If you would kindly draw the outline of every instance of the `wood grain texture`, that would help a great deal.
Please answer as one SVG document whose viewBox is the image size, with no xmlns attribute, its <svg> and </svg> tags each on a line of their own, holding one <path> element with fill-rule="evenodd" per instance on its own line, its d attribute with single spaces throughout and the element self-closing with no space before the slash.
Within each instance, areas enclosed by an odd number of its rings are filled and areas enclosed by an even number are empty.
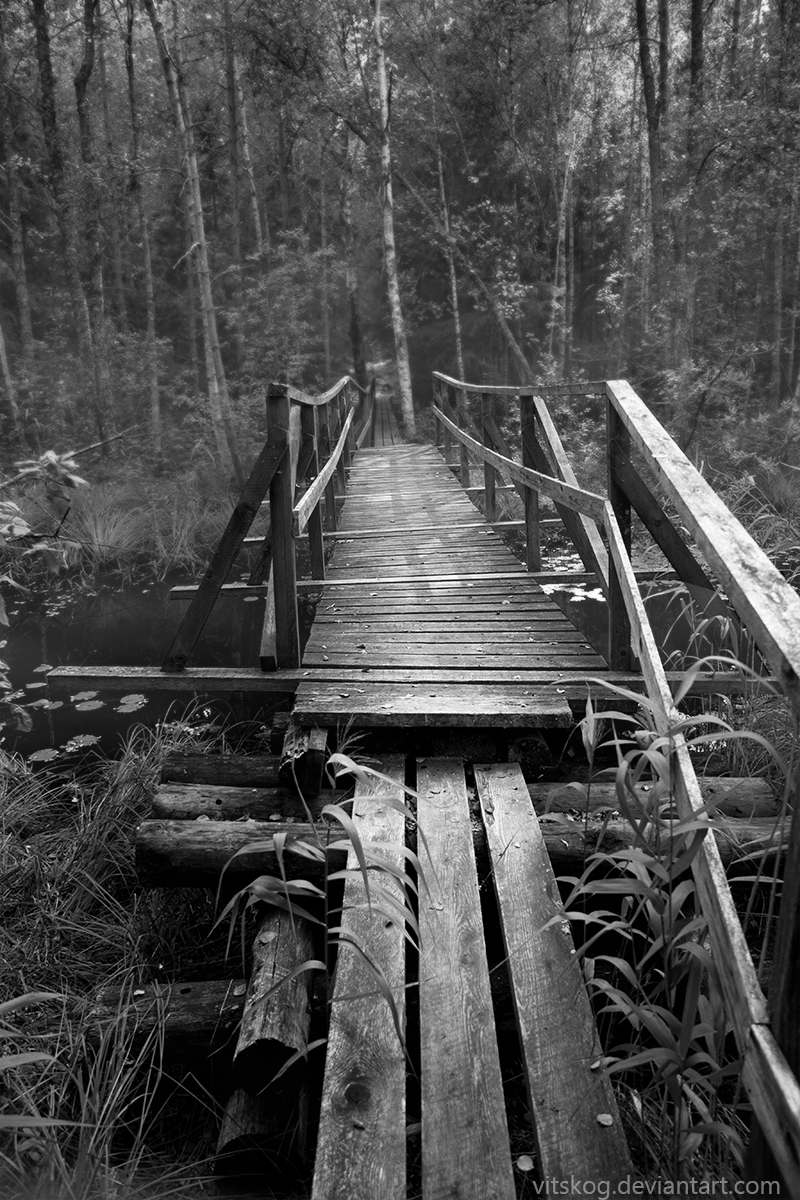
<svg viewBox="0 0 800 1200">
<path fill-rule="evenodd" d="M 420 991 L 423 1195 L 431 1200 L 457 1196 L 461 1200 L 513 1200 L 515 1193 L 483 931 L 466 786 L 462 764 L 453 760 L 432 760 L 418 765 L 418 820 L 436 870 L 429 868 L 430 896 L 423 890 L 420 897 Z"/>
<path fill-rule="evenodd" d="M 406 1200 L 405 1058 L 388 1005 L 361 956 L 351 949 L 340 948 L 329 1036 L 313 1187 L 313 1200 Z M 402 1028 L 405 1010 L 404 928 L 398 919 L 367 908 L 363 882 L 359 876 L 346 880 L 342 924 L 348 935 L 362 943 L 394 995 Z M 398 867 L 403 867 L 404 817 L 386 801 L 404 798 L 399 784 L 358 782 L 352 816 L 366 848 L 372 842 L 389 843 L 378 852 Z M 382 762 L 379 768 L 393 779 L 404 780 L 404 760 L 394 759 Z M 401 898 L 400 886 L 384 877 L 380 884 Z M 351 850 L 347 866 L 357 869 L 357 855 Z M 373 892 L 377 875 L 372 873 Z"/>
<path fill-rule="evenodd" d="M 563 1183 L 571 1178 L 605 1180 L 615 1184 L 634 1173 L 610 1080 L 596 1065 L 602 1050 L 568 924 L 560 921 L 547 925 L 557 913 L 557 885 L 521 770 L 515 763 L 474 768 L 492 866 L 492 878 L 498 902 L 537 1145 L 539 1176 Z"/>
</svg>

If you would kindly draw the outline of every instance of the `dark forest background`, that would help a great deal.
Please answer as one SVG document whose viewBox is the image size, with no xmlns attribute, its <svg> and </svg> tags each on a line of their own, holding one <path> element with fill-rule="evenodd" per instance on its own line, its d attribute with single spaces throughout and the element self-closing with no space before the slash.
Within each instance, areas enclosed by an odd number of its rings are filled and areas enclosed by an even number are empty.
<svg viewBox="0 0 800 1200">
<path fill-rule="evenodd" d="M 432 367 L 477 383 L 628 377 L 693 457 L 750 469 L 754 463 L 797 465 L 800 296 L 800 7 L 791 0 L 177 0 L 6 0 L 0 8 L 0 389 L 6 459 L 89 441 L 140 421 L 148 424 L 147 453 L 154 465 L 208 452 L 230 468 L 262 426 L 265 383 L 277 376 L 314 391 L 350 370 L 364 382 L 369 364 L 390 359 L 395 393 L 409 420 L 411 387 L 418 419 L 429 403 Z"/>
</svg>

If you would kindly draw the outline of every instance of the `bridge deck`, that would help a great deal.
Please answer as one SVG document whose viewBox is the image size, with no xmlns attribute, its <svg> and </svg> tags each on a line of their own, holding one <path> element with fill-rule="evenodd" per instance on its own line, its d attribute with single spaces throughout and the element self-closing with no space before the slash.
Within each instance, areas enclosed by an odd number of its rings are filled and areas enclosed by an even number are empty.
<svg viewBox="0 0 800 1200">
<path fill-rule="evenodd" d="M 568 726 L 573 721 L 564 682 L 569 675 L 604 673 L 606 665 L 480 515 L 434 447 L 398 444 L 360 452 L 354 461 L 334 554 L 302 665 L 311 673 L 298 686 L 294 717 L 307 724 L 349 720 L 359 726 L 404 725 Z"/>
</svg>

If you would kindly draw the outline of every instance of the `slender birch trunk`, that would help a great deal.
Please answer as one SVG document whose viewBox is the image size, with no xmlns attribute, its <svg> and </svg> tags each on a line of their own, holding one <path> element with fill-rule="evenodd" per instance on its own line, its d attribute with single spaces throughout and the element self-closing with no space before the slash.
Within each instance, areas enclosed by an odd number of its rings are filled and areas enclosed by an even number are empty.
<svg viewBox="0 0 800 1200">
<path fill-rule="evenodd" d="M 260 262 L 262 258 L 264 247 L 264 237 L 260 212 L 258 192 L 250 153 L 247 117 L 247 108 L 241 80 L 241 74 L 237 57 L 234 50 L 233 59 L 237 102 L 240 120 L 241 134 L 241 160 L 248 186 L 250 201 L 256 252 Z"/>
<path fill-rule="evenodd" d="M 232 415 L 219 341 L 211 281 L 211 273 L 205 229 L 198 168 L 189 103 L 178 48 L 170 48 L 156 0 L 143 0 L 152 26 L 161 59 L 176 128 L 183 153 L 187 176 L 190 218 L 204 335 L 209 401 L 217 449 L 223 464 L 232 466 L 240 487 L 244 486 L 245 480 L 233 426 Z M 177 18 L 177 11 L 173 0 L 173 12 Z"/>
<path fill-rule="evenodd" d="M 21 430 L 16 390 L 7 355 L 4 334 L 0 325 L 0 376 L 2 380 L 6 409 L 13 434 L 14 440 L 19 439 Z"/>
<path fill-rule="evenodd" d="M 366 388 L 368 384 L 366 353 L 360 312 L 358 274 L 356 251 L 356 237 L 352 217 L 353 174 L 356 145 L 354 138 L 345 127 L 342 131 L 342 140 L 340 209 L 345 253 L 345 285 L 347 296 L 349 320 L 349 331 L 353 363 L 353 373 L 361 387 Z"/>
<path fill-rule="evenodd" d="M 224 1 L 224 34 L 226 69 L 226 94 L 229 132 L 228 147 L 230 193 L 231 248 L 233 264 L 234 304 L 238 314 L 243 313 L 243 263 L 240 202 L 240 159 L 239 142 L 240 124 L 237 97 L 233 24 L 229 0 Z M 242 321 L 238 318 L 234 324 L 234 338 L 237 365 L 241 368 L 245 355 L 245 341 Z"/>
<path fill-rule="evenodd" d="M 373 34 L 376 57 L 380 112 L 380 148 L 383 202 L 384 258 L 396 355 L 401 407 L 406 434 L 413 437 L 416 431 L 407 338 L 401 298 L 395 241 L 388 83 L 382 25 L 382 0 L 373 0 Z"/>
<path fill-rule="evenodd" d="M 327 253 L 328 245 L 326 185 L 324 146 L 320 143 L 319 154 L 319 190 L 321 268 L 321 294 L 320 298 L 322 325 L 323 343 L 324 376 L 327 384 L 331 374 L 331 354 L 329 292 L 329 266 Z"/>
<path fill-rule="evenodd" d="M 111 121 L 105 50 L 105 33 L 101 28 L 98 39 L 98 57 L 101 92 L 107 171 L 111 181 L 109 198 L 104 210 L 107 216 L 108 233 L 111 245 L 113 269 L 113 298 L 119 327 L 124 330 L 128 327 L 122 244 L 122 223 L 120 217 L 120 192 L 112 126 Z"/>
<path fill-rule="evenodd" d="M 453 315 L 457 372 L 459 380 L 466 381 L 463 353 L 463 345 L 459 306 L 458 284 L 453 247 L 453 239 L 450 222 L 445 186 L 441 146 L 437 128 L 435 128 L 435 149 L 442 219 L 442 223 L 446 238 L 445 253 L 448 269 L 451 307 Z"/>
<path fill-rule="evenodd" d="M 161 464 L 163 451 L 162 442 L 162 428 L 155 315 L 155 293 L 152 264 L 149 222 L 142 189 L 141 152 L 141 125 L 136 88 L 133 43 L 135 23 L 135 0 L 126 0 L 125 59 L 128 83 L 128 92 L 131 127 L 131 163 L 129 184 L 135 200 L 142 255 L 142 265 L 145 292 L 147 369 L 149 408 L 153 455 L 157 466 Z"/>
</svg>

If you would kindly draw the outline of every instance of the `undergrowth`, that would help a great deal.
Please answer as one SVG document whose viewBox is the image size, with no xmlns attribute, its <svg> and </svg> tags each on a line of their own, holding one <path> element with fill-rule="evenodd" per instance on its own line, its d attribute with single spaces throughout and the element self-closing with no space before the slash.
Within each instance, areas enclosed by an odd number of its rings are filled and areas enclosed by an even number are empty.
<svg viewBox="0 0 800 1200">
<path fill-rule="evenodd" d="M 709 710 L 683 719 L 664 736 L 657 731 L 651 704 L 639 695 L 612 688 L 637 708 L 637 716 L 615 711 L 597 712 L 590 696 L 580 730 L 591 771 L 599 751 L 614 751 L 617 765 L 593 776 L 613 775 L 617 806 L 633 832 L 632 844 L 619 850 L 590 853 L 581 876 L 560 878 L 565 895 L 554 920 L 570 919 L 605 1050 L 601 1065 L 620 1080 L 620 1102 L 638 1168 L 645 1177 L 673 1181 L 741 1180 L 750 1110 L 739 1083 L 741 1061 L 731 1033 L 709 933 L 691 868 L 714 815 L 711 805 L 689 817 L 679 817 L 676 796 L 675 736 L 681 732 L 692 754 L 710 745 L 732 752 L 732 764 L 753 767 L 753 747 L 759 768 L 769 761 L 773 778 L 780 780 L 786 814 L 796 757 L 792 740 L 790 760 L 760 731 L 739 729 Z M 771 920 L 764 923 L 756 958 L 762 968 L 774 929 L 776 881 L 766 862 L 781 844 L 782 818 L 776 821 L 775 844 L 747 864 L 751 872 L 739 878 L 751 889 L 744 920 L 767 893 Z M 767 704 L 760 692 L 746 704 Z M 724 832 L 725 824 L 717 815 L 713 825 Z M 689 672 L 678 695 L 688 693 Z"/>
</svg>

